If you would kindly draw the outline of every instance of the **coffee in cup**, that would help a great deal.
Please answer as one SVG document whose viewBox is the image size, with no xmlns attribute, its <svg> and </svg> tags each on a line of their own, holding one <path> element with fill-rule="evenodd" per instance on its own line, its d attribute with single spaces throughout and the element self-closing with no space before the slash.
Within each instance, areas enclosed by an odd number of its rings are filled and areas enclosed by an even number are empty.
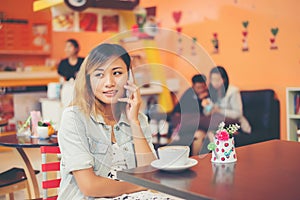
<svg viewBox="0 0 300 200">
<path fill-rule="evenodd" d="M 166 146 L 158 148 L 158 156 L 161 161 L 166 165 L 171 166 L 182 166 L 187 164 L 189 156 L 190 150 L 189 146 Z"/>
</svg>

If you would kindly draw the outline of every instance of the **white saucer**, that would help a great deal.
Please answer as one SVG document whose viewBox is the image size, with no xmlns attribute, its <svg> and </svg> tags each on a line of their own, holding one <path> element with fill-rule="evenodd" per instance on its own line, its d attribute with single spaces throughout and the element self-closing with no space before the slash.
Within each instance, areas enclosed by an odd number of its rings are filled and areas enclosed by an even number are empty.
<svg viewBox="0 0 300 200">
<path fill-rule="evenodd" d="M 165 163 L 161 160 L 156 160 L 152 161 L 151 166 L 158 169 L 166 171 L 179 171 L 187 169 L 196 165 L 198 162 L 197 160 L 190 158 L 188 158 L 188 160 L 187 164 L 180 166 L 170 166 Z"/>
</svg>

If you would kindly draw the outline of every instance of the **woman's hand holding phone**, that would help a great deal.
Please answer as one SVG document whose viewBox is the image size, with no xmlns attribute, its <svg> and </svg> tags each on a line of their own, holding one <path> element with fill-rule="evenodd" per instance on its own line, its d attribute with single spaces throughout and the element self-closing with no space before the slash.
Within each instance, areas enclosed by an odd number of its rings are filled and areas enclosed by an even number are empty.
<svg viewBox="0 0 300 200">
<path fill-rule="evenodd" d="M 122 98 L 119 99 L 120 102 L 126 102 L 127 104 L 126 108 L 126 112 L 128 120 L 134 122 L 138 122 L 138 115 L 140 108 L 141 102 L 141 98 L 138 86 L 136 86 L 134 82 L 133 75 L 130 69 L 129 76 L 129 80 L 128 80 L 126 85 L 124 85 L 125 90 L 126 94 L 126 97 Z"/>
</svg>

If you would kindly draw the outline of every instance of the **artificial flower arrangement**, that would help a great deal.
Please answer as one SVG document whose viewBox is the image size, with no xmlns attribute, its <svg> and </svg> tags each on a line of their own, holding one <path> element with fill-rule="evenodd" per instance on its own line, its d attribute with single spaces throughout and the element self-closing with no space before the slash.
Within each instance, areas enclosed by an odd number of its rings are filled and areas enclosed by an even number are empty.
<svg viewBox="0 0 300 200">
<path fill-rule="evenodd" d="M 212 151 L 212 157 L 211 161 L 214 162 L 224 163 L 235 162 L 237 159 L 235 151 L 233 134 L 234 135 L 240 128 L 241 127 L 237 124 L 230 124 L 226 127 L 224 122 L 221 122 L 219 125 L 214 138 L 214 141 L 209 143 L 207 147 L 209 149 L 208 150 Z"/>
<path fill-rule="evenodd" d="M 19 126 L 18 131 L 18 135 L 30 136 L 32 134 L 30 129 L 31 129 L 32 122 L 31 121 L 32 117 L 30 116 L 29 116 L 24 123 L 19 123 L 18 126 Z M 41 127 L 48 127 L 48 136 L 50 136 L 56 133 L 55 129 L 54 129 L 52 121 L 48 121 L 42 122 L 44 121 L 38 121 L 37 125 Z"/>
<path fill-rule="evenodd" d="M 50 136 L 54 134 L 55 134 L 56 131 L 55 130 L 53 126 L 53 125 L 52 121 L 43 121 L 45 122 L 41 121 L 38 121 L 38 126 L 43 127 L 48 127 L 48 136 Z"/>
<path fill-rule="evenodd" d="M 18 121 L 17 128 L 18 126 L 17 135 L 22 136 L 30 136 L 31 134 L 30 127 L 31 121 L 31 117 L 29 116 L 23 124 L 22 121 Z"/>
</svg>

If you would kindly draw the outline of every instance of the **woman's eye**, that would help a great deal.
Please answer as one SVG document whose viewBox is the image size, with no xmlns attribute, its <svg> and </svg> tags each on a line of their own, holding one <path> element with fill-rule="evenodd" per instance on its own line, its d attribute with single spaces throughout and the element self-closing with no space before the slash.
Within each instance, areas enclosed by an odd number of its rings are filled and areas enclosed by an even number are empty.
<svg viewBox="0 0 300 200">
<path fill-rule="evenodd" d="M 124 73 L 120 71 L 116 71 L 112 74 L 116 75 L 120 75 Z"/>
<path fill-rule="evenodd" d="M 104 76 L 104 74 L 102 73 L 94 73 L 96 74 L 93 76 L 98 77 L 100 78 Z"/>
</svg>

